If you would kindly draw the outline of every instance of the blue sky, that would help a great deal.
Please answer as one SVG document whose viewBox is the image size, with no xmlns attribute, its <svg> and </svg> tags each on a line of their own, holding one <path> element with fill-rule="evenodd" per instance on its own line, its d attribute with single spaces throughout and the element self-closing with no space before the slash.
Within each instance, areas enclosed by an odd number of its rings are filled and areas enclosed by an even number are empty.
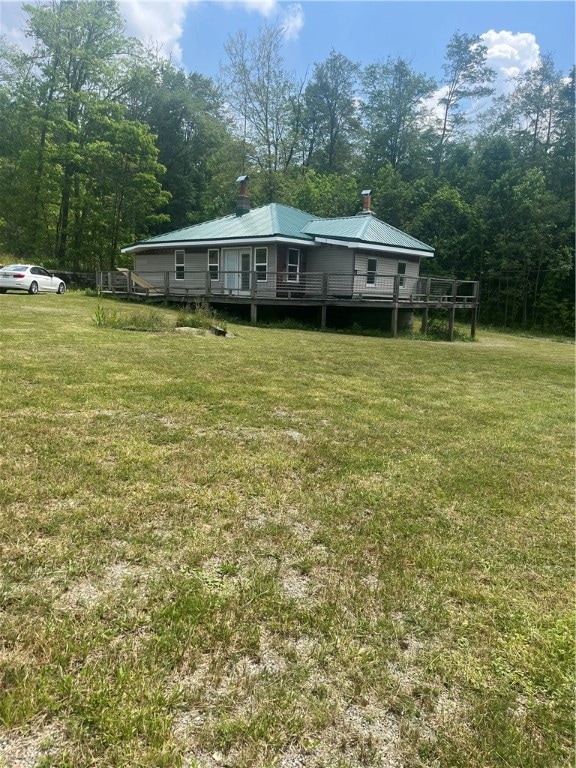
<svg viewBox="0 0 576 768">
<path fill-rule="evenodd" d="M 187 70 L 213 77 L 217 76 L 220 62 L 225 60 L 224 42 L 242 28 L 252 37 L 256 37 L 263 23 L 278 20 L 286 27 L 286 40 L 283 53 L 287 68 L 301 75 L 312 73 L 314 63 L 323 61 L 333 49 L 364 65 L 393 56 L 403 56 L 417 71 L 440 79 L 447 43 L 455 31 L 481 35 L 489 50 L 489 62 L 500 74 L 500 88 L 505 89 L 505 75 L 521 73 L 534 64 L 540 53 L 552 53 L 558 69 L 566 73 L 574 63 L 575 3 L 553 0 L 528 0 L 506 1 L 442 0 L 390 2 L 383 0 L 363 1 L 306 0 L 282 2 L 273 0 L 121 0 L 120 6 L 127 23 L 127 31 L 141 39 L 161 43 L 163 52 Z M 12 41 L 24 45 L 22 4 L 13 0 L 0 0 L 0 31 Z"/>
<path fill-rule="evenodd" d="M 212 75 L 217 73 L 219 61 L 225 58 L 223 47 L 227 37 L 242 28 L 255 36 L 263 22 L 287 17 L 297 20 L 298 28 L 288 35 L 283 53 L 288 68 L 302 74 L 327 57 L 331 48 L 364 65 L 393 55 L 405 57 L 417 71 L 439 78 L 448 40 L 457 31 L 480 35 L 492 31 L 500 34 L 484 40 L 492 50 L 492 62 L 498 66 L 524 68 L 538 53 L 552 53 L 558 68 L 566 73 L 574 63 L 574 2 L 468 2 L 464 0 L 418 2 L 407 0 L 400 2 L 373 1 L 337 2 L 317 0 L 298 3 L 277 3 L 267 16 L 238 3 L 233 7 L 216 2 L 201 3 L 188 9 L 181 39 L 182 61 L 186 68 Z"/>
</svg>

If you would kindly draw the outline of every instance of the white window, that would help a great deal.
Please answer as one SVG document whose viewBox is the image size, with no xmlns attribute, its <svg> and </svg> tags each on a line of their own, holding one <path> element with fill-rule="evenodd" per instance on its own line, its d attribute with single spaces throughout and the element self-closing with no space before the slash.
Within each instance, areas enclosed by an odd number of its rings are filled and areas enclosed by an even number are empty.
<svg viewBox="0 0 576 768">
<path fill-rule="evenodd" d="M 366 285 L 375 285 L 376 280 L 377 262 L 377 258 L 368 258 L 367 262 L 367 266 Z"/>
<path fill-rule="evenodd" d="M 210 279 L 213 281 L 217 281 L 219 278 L 219 249 L 208 249 L 208 270 L 210 274 Z"/>
<path fill-rule="evenodd" d="M 398 265 L 398 275 L 400 276 L 399 281 L 399 286 L 404 288 L 406 281 L 405 277 L 406 273 L 406 269 L 407 265 L 405 262 L 399 262 Z"/>
<path fill-rule="evenodd" d="M 255 249 L 254 263 L 258 281 L 267 281 L 268 250 L 265 247 Z"/>
<path fill-rule="evenodd" d="M 185 250 L 175 250 L 175 279 L 180 280 L 184 280 L 185 262 Z"/>
<path fill-rule="evenodd" d="M 287 268 L 287 281 L 296 282 L 299 280 L 300 264 L 300 249 L 288 249 Z"/>
</svg>

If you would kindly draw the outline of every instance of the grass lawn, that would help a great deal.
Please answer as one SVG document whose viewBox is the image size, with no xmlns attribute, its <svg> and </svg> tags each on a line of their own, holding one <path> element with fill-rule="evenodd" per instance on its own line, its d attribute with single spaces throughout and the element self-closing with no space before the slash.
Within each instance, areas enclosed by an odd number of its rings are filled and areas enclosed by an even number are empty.
<svg viewBox="0 0 576 768">
<path fill-rule="evenodd" d="M 571 764 L 573 723 L 574 346 L 481 331 L 475 344 L 384 339 L 231 325 L 232 339 L 163 331 L 149 333 L 97 327 L 98 300 L 76 292 L 61 296 L 0 296 L 1 390 L 0 766 L 81 768 L 95 766 L 280 768 L 555 767 Z M 176 311 L 158 308 L 152 311 L 173 324 Z"/>
</svg>

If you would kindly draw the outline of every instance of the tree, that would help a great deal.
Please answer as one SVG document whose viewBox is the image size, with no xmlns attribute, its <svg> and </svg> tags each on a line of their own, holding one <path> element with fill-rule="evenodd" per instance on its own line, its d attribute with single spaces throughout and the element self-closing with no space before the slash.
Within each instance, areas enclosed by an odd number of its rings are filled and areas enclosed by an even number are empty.
<svg viewBox="0 0 576 768">
<path fill-rule="evenodd" d="M 25 8 L 28 14 L 27 32 L 34 44 L 31 55 L 4 47 L 1 52 L 2 97 L 8 106 L 2 120 L 14 136 L 0 143 L 0 189 L 3 193 L 0 211 L 2 239 L 12 252 L 62 268 L 77 269 L 115 263 L 117 247 L 137 235 L 145 235 L 155 208 L 167 203 L 159 179 L 163 171 L 152 136 L 145 126 L 127 120 L 125 108 L 120 102 L 122 63 L 129 47 L 116 3 L 108 0 L 53 2 Z"/>
<path fill-rule="evenodd" d="M 171 196 L 166 211 L 173 228 L 179 228 L 201 218 L 203 201 L 213 173 L 213 159 L 232 138 L 223 114 L 224 109 L 220 93 L 212 81 L 197 73 L 186 74 L 184 70 L 175 68 L 171 62 L 149 53 L 145 61 L 138 61 L 128 74 L 130 86 L 125 98 L 129 116 L 148 125 L 156 137 L 156 145 L 159 151 L 159 162 L 167 169 L 163 179 L 163 187 Z"/>
<path fill-rule="evenodd" d="M 488 85 L 495 79 L 495 72 L 486 65 L 487 47 L 481 44 L 479 36 L 456 32 L 449 41 L 443 67 L 445 80 L 438 103 L 441 109 L 440 132 L 435 152 L 434 172 L 437 177 L 440 173 L 447 143 L 458 129 L 466 122 L 466 117 L 461 107 L 469 101 L 490 96 L 495 90 Z"/>
<path fill-rule="evenodd" d="M 414 221 L 414 230 L 418 232 L 418 237 L 426 242 L 433 244 L 436 249 L 436 254 L 431 269 L 437 274 L 464 279 L 470 279 L 474 277 L 472 253 L 476 235 L 477 225 L 474 208 L 466 202 L 458 189 L 443 182 L 439 188 L 422 206 Z"/>
<path fill-rule="evenodd" d="M 399 57 L 395 59 L 388 58 L 386 62 L 371 64 L 364 69 L 362 76 L 364 95 L 363 113 L 368 137 L 366 156 L 366 166 L 368 174 L 374 174 L 380 166 L 386 163 L 405 172 L 418 169 L 420 173 L 427 153 L 428 135 L 425 124 L 426 112 L 424 101 L 431 96 L 436 87 L 436 81 L 421 74 L 415 73 L 404 59 Z"/>
<path fill-rule="evenodd" d="M 358 212 L 358 185 L 356 179 L 348 174 L 334 174 L 320 173 L 311 168 L 302 173 L 294 174 L 291 180 L 287 179 L 283 190 L 285 203 L 310 212 L 321 217 L 349 216 Z"/>
<path fill-rule="evenodd" d="M 250 42 L 244 30 L 229 38 L 225 45 L 228 62 L 223 68 L 224 86 L 228 102 L 235 114 L 237 131 L 244 136 L 246 151 L 246 162 L 252 162 L 265 176 L 266 190 L 269 201 L 274 199 L 276 188 L 276 172 L 288 169 L 295 159 L 295 152 L 300 133 L 302 102 L 302 85 L 287 73 L 284 67 L 281 51 L 284 38 L 284 30 L 280 24 L 265 25 L 256 39 Z M 247 170 L 245 165 L 239 172 Z"/>
<path fill-rule="evenodd" d="M 83 117 L 89 103 L 101 88 L 108 73 L 108 68 L 113 58 L 124 52 L 123 23 L 118 11 L 117 3 L 109 0 L 57 2 L 53 0 L 49 5 L 24 5 L 28 15 L 28 33 L 35 41 L 33 57 L 42 77 L 38 82 L 40 101 L 44 109 L 45 122 L 40 132 L 38 164 L 38 184 L 42 177 L 47 125 L 56 107 L 59 120 L 58 153 L 62 170 L 60 206 L 56 233 L 55 258 L 62 263 L 66 261 L 71 199 L 74 193 L 74 178 L 79 158 L 77 150 L 81 140 Z"/>
<path fill-rule="evenodd" d="M 328 58 L 323 62 L 314 66 L 313 78 L 306 88 L 304 96 L 305 106 L 304 129 L 304 165 L 319 171 L 329 173 L 341 173 L 349 170 L 355 144 L 357 147 L 360 124 L 357 112 L 355 89 L 360 67 L 344 56 L 332 50 Z"/>
</svg>

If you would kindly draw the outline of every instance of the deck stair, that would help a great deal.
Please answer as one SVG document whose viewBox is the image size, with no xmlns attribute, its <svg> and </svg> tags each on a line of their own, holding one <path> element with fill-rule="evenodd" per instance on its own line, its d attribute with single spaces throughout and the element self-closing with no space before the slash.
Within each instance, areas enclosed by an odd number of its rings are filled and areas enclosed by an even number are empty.
<svg viewBox="0 0 576 768">
<path fill-rule="evenodd" d="M 161 291 L 157 287 L 150 283 L 140 276 L 134 272 L 127 269 L 118 267 L 117 271 L 125 275 L 127 279 L 130 277 L 134 286 L 137 286 L 143 289 L 149 294 L 161 294 Z"/>
</svg>

